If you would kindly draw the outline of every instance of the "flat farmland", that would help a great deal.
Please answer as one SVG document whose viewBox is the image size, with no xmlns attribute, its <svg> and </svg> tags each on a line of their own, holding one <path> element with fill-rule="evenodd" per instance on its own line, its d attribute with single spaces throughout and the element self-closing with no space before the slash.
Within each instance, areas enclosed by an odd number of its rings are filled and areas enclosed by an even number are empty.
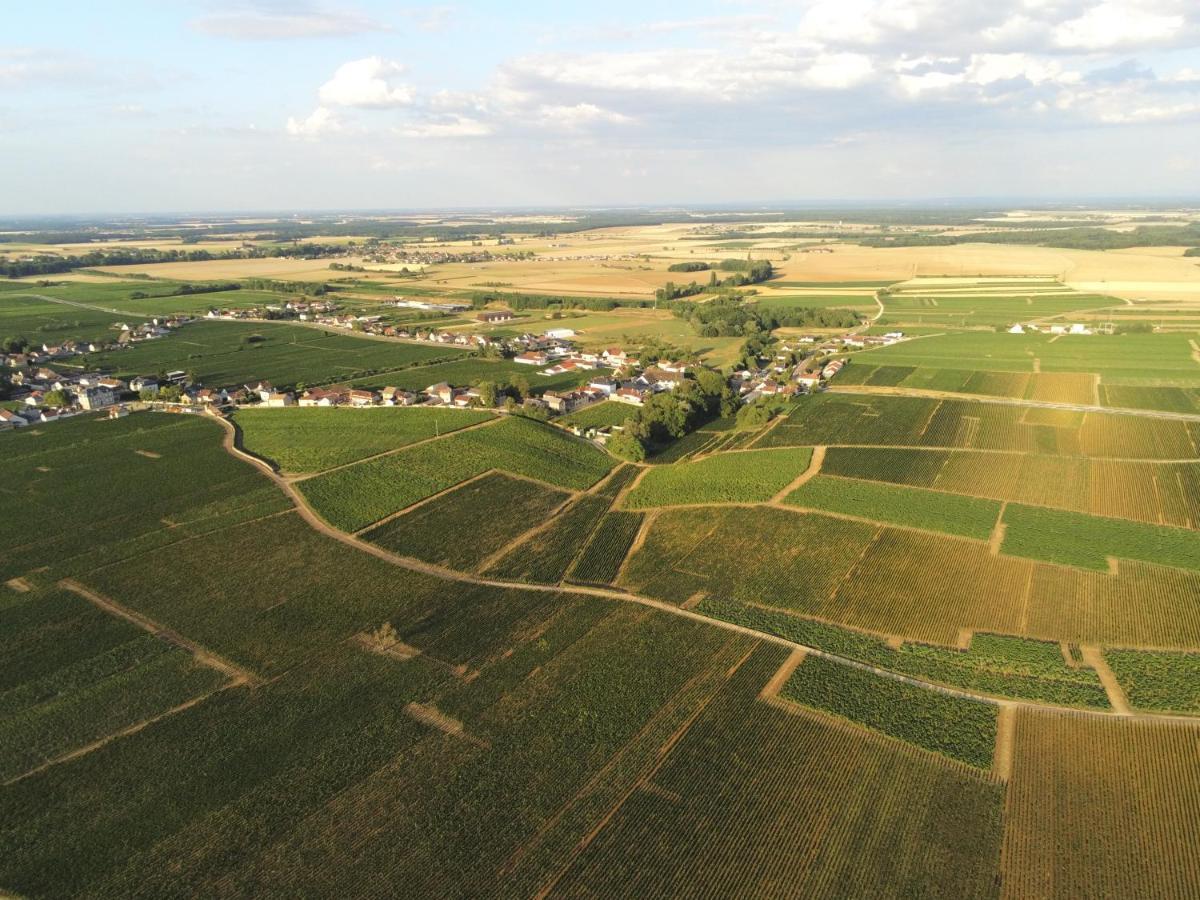
<svg viewBox="0 0 1200 900">
<path fill-rule="evenodd" d="M 613 468 L 613 460 L 595 447 L 550 426 L 519 417 L 508 417 L 491 426 L 451 435 L 446 438 L 304 480 L 298 487 L 310 503 L 333 525 L 349 532 L 358 530 L 416 502 L 493 468 L 533 478 L 567 489 L 586 490 Z"/>
<path fill-rule="evenodd" d="M 874 366 L 869 364 L 867 357 L 843 370 L 837 378 L 837 385 L 854 385 L 904 387 L 930 391 L 939 391 L 1073 404 L 1094 405 L 1097 399 L 1097 377 L 1086 373 L 1052 373 L 982 372 L 969 369 L 945 369 L 925 367 L 887 365 Z M 1136 403 L 1128 403 L 1131 407 L 1149 408 Z"/>
<path fill-rule="evenodd" d="M 494 415 L 485 411 L 448 408 L 377 408 L 361 409 L 296 407 L 281 409 L 240 409 L 232 419 L 241 428 L 245 450 L 278 463 L 282 471 L 295 474 L 319 472 L 420 441 L 432 438 L 493 419 Z"/>
<path fill-rule="evenodd" d="M 23 337 L 36 344 L 54 345 L 68 339 L 106 341 L 115 340 L 118 332 L 112 327 L 124 318 L 119 314 L 55 303 L 19 291 L 7 290 L 0 293 L 0 333 L 5 339 Z M 39 294 L 45 293 L 41 288 L 28 288 Z"/>
<path fill-rule="evenodd" d="M 99 267 L 95 271 L 119 275 L 144 275 L 152 278 L 185 281 L 206 281 L 235 280 L 241 278 L 265 278 L 296 281 L 324 282 L 341 274 L 329 268 L 331 263 L 362 265 L 362 258 L 349 256 L 344 257 L 317 259 L 261 258 L 171 262 Z"/>
<path fill-rule="evenodd" d="M 768 432 L 756 446 L 850 445 L 895 446 L 1013 451 L 1047 455 L 1177 460 L 1195 458 L 1200 423 L 1091 412 L 1081 413 L 966 400 L 858 394 L 849 388 L 801 399 L 783 421 Z"/>
<path fill-rule="evenodd" d="M 1005 801 L 1004 896 L 1014 898 L 1129 896 L 1188 897 L 1200 892 L 1200 780 L 1196 763 L 1200 731 L 1195 725 L 1086 717 L 1021 710 L 1017 714 L 1013 772 Z"/>
<path fill-rule="evenodd" d="M 457 569 L 471 570 L 518 539 L 524 533 L 541 524 L 569 499 L 569 494 L 535 483 L 493 472 L 462 485 L 406 514 L 388 521 L 365 533 L 364 539 L 391 551 Z"/>
<path fill-rule="evenodd" d="M 46 565 L 57 578 L 142 552 L 151 552 L 185 537 L 220 529 L 236 522 L 279 512 L 290 507 L 285 497 L 249 466 L 232 458 L 221 448 L 222 431 L 213 423 L 199 418 L 140 412 L 115 421 L 85 415 L 42 428 L 27 428 L 0 436 L 5 477 L 0 485 L 0 582 Z"/>
<path fill-rule="evenodd" d="M 27 593 L 0 611 L 3 628 L 0 646 L 10 670 L 0 682 L 0 780 L 6 781 L 109 735 L 164 714 L 172 708 L 199 698 L 227 683 L 228 675 L 198 663 L 190 654 L 62 589 Z"/>
<path fill-rule="evenodd" d="M 829 448 L 821 471 L 829 475 L 929 489 L 1030 505 L 1052 507 L 1111 518 L 1124 518 L 1146 523 L 1191 528 L 1200 522 L 1200 465 L 1193 463 L 1136 462 L 1041 454 L 877 447 Z"/>
<path fill-rule="evenodd" d="M 969 767 L 942 761 L 907 745 L 800 709 L 755 702 L 754 697 L 787 653 L 764 647 L 745 662 L 669 753 L 661 767 L 645 779 L 566 869 L 555 886 L 554 896 L 589 897 L 630 893 L 642 896 L 802 895 L 807 896 L 950 896 L 993 897 L 997 894 L 1003 786 Z"/>
<path fill-rule="evenodd" d="M 699 460 L 656 467 L 648 470 L 625 500 L 626 508 L 635 509 L 662 506 L 731 502 L 753 503 L 766 501 L 785 488 L 808 468 L 812 452 L 805 448 L 715 454 Z"/>
<path fill-rule="evenodd" d="M 265 379 L 277 385 L 316 384 L 350 379 L 378 370 L 397 369 L 464 354 L 462 350 L 332 334 L 298 325 L 228 322 L 199 322 L 185 326 L 167 337 L 136 345 L 131 349 L 91 355 L 92 363 L 124 377 L 176 369 L 194 371 L 199 381 L 209 386 L 233 386 Z"/>
</svg>

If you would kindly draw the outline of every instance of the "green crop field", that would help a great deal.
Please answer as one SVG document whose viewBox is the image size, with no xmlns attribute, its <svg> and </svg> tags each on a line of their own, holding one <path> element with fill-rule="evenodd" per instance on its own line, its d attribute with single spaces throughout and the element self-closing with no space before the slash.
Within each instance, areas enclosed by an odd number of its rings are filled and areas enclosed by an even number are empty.
<svg viewBox="0 0 1200 900">
<path fill-rule="evenodd" d="M 1200 713 L 1200 653 L 1174 653 L 1128 650 L 1108 650 L 1105 657 L 1133 706 L 1139 709 L 1193 714 Z"/>
<path fill-rule="evenodd" d="M 1108 708 L 1107 696 L 1094 670 L 1067 665 L 1057 643 L 993 634 L 976 634 L 966 650 L 906 642 L 895 649 L 881 637 L 785 612 L 734 601 L 706 598 L 695 608 L 703 614 L 873 666 L 934 683 L 988 695 L 1087 708 Z"/>
<path fill-rule="evenodd" d="M 622 424 L 629 418 L 636 414 L 636 410 L 627 404 L 611 401 L 604 401 L 565 416 L 558 420 L 561 424 L 578 428 L 584 430 Z"/>
<path fill-rule="evenodd" d="M 560 487 L 583 491 L 610 471 L 614 461 L 593 446 L 549 426 L 519 417 L 509 417 L 486 427 L 451 435 L 438 441 L 363 462 L 300 482 L 299 489 L 324 517 L 343 530 L 356 531 L 414 503 L 492 468 L 542 480 Z"/>
<path fill-rule="evenodd" d="M 346 381 L 375 371 L 394 370 L 464 354 L 462 350 L 351 336 L 290 324 L 205 321 L 187 325 L 163 338 L 138 344 L 130 349 L 90 355 L 93 364 L 122 376 L 151 375 L 161 370 L 193 370 L 199 382 L 212 387 L 235 386 L 264 379 L 278 386 Z"/>
<path fill-rule="evenodd" d="M 880 484 L 866 481 L 818 475 L 784 498 L 785 503 L 799 507 L 858 516 L 890 524 L 907 526 L 986 540 L 999 517 L 1000 504 L 994 501 L 940 492 Z"/>
<path fill-rule="evenodd" d="M 640 513 L 624 511 L 612 511 L 603 518 L 593 533 L 591 539 L 575 564 L 571 574 L 571 580 L 587 583 L 609 584 L 615 579 L 642 525 L 644 516 Z"/>
<path fill-rule="evenodd" d="M 235 414 L 234 421 L 242 430 L 244 449 L 275 462 L 282 471 L 290 473 L 316 473 L 489 420 L 494 416 L 486 411 L 445 408 L 396 408 L 357 409 L 327 408 L 241 409 Z"/>
<path fill-rule="evenodd" d="M 608 509 L 611 501 L 607 497 L 591 496 L 580 496 L 572 506 L 562 512 L 543 529 L 512 549 L 488 570 L 488 575 L 536 583 L 559 583 Z"/>
<path fill-rule="evenodd" d="M 445 382 L 455 386 L 472 386 L 482 382 L 492 382 L 498 385 L 522 385 L 537 393 L 547 390 L 569 390 L 586 383 L 596 372 L 569 372 L 553 376 L 542 376 L 536 367 L 507 360 L 493 360 L 474 357 L 468 357 L 359 379 L 353 382 L 354 386 L 379 389 L 388 386 L 395 386 L 407 390 L 418 391 L 439 383 Z M 427 345 L 409 345 L 421 348 Z"/>
<path fill-rule="evenodd" d="M 48 565 L 56 576 L 70 575 L 102 563 L 155 551 L 181 539 L 289 508 L 286 498 L 245 463 L 235 460 L 221 448 L 221 428 L 198 417 L 142 413 L 115 420 L 84 416 L 40 428 L 27 428 L 0 436 L 5 478 L 0 486 L 0 581 Z"/>
<path fill-rule="evenodd" d="M 960 698 L 834 663 L 820 657 L 809 656 L 796 670 L 782 688 L 781 695 L 790 700 L 824 710 L 913 744 L 985 770 L 991 767 L 996 734 L 997 707 L 993 704 Z"/>
<path fill-rule="evenodd" d="M 1198 729 L 1193 725 L 1022 711 L 1017 714 L 1014 765 L 1005 803 L 1004 884 L 1008 896 L 1061 898 L 1146 896 L 1188 897 L 1200 892 L 1200 771 L 1195 764 Z"/>
<path fill-rule="evenodd" d="M 187 653 L 101 610 L 79 596 L 59 589 L 24 593 L 0 613 L 0 649 L 6 660 L 6 674 L 0 680 L 0 780 L 6 781 L 121 729 L 132 727 L 213 690 L 227 680 L 223 674 L 199 664 Z"/>
<path fill-rule="evenodd" d="M 1131 559 L 1200 571 L 1200 531 L 1162 526 L 1050 509 L 1009 504 L 1004 513 L 1005 532 L 1001 552 L 1030 558 L 1100 570 L 1108 569 L 1108 557 Z"/>
<path fill-rule="evenodd" d="M 452 568 L 471 570 L 518 539 L 524 533 L 546 521 L 570 496 L 564 492 L 499 473 L 491 473 L 456 488 L 406 514 L 388 521 L 364 534 L 364 539 L 402 555 L 415 557 Z"/>
<path fill-rule="evenodd" d="M 755 451 L 719 454 L 696 461 L 649 469 L 626 499 L 626 505 L 633 509 L 663 506 L 731 502 L 760 502 L 768 500 L 783 489 L 807 469 L 811 459 L 811 450 L 805 448 L 792 450 Z"/>
<path fill-rule="evenodd" d="M 825 717 L 756 703 L 753 698 L 786 654 L 780 650 L 763 648 L 743 664 L 679 740 L 665 760 L 619 807 L 567 868 L 556 885 L 554 896 L 577 897 L 635 896 L 992 897 L 997 895 L 1004 787 L 970 767 L 941 761 L 908 745 L 855 728 L 840 727 Z"/>
</svg>

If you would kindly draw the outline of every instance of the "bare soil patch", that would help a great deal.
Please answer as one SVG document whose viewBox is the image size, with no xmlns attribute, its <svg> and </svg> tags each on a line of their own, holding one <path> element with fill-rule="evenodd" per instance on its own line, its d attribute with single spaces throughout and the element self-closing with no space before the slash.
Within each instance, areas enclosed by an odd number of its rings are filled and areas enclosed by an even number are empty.
<svg viewBox="0 0 1200 900">
<path fill-rule="evenodd" d="M 137 454 L 150 459 L 157 459 L 161 458 L 161 454 L 157 453 L 157 452 L 139 449 L 134 451 Z"/>
</svg>

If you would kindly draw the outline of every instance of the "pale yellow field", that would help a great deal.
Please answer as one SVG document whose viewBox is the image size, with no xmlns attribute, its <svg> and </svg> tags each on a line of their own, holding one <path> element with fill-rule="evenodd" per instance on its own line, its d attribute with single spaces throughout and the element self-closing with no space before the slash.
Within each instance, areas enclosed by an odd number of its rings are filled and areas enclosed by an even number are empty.
<svg viewBox="0 0 1200 900">
<path fill-rule="evenodd" d="M 218 260 L 198 262 L 182 262 L 110 267 L 99 267 L 97 271 L 125 274 L 142 274 L 157 278 L 187 281 L 216 280 L 261 277 L 301 281 L 321 281 L 345 276 L 349 273 L 332 271 L 328 266 L 333 262 L 361 265 L 361 261 L 356 256 L 314 260 L 275 258 Z"/>
</svg>

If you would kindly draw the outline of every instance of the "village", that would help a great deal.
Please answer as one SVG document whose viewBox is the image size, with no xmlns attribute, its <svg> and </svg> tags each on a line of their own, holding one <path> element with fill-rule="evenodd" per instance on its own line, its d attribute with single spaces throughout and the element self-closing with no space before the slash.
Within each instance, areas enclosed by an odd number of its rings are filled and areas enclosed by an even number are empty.
<svg viewBox="0 0 1200 900">
<path fill-rule="evenodd" d="M 104 372 L 70 371 L 50 365 L 163 337 L 196 318 L 175 316 L 132 326 L 121 324 L 114 342 L 68 342 L 1 355 L 18 409 L 0 409 L 0 429 L 12 429 L 92 411 L 117 408 L 131 402 L 153 403 L 175 409 L 194 411 L 254 405 L 266 408 L 416 406 L 515 408 L 546 417 L 563 416 L 608 400 L 636 407 L 644 406 L 651 396 L 678 388 L 699 361 L 656 359 L 644 366 L 637 354 L 615 346 L 599 352 L 580 349 L 570 328 L 552 328 L 539 335 L 527 333 L 501 338 L 481 334 L 389 325 L 379 316 L 337 316 L 334 303 L 294 301 L 269 309 L 210 309 L 204 319 L 257 320 L 269 312 L 322 326 L 349 328 L 399 340 L 451 345 L 486 353 L 531 368 L 530 389 L 518 398 L 478 384 L 433 383 L 418 391 L 389 386 L 378 389 L 339 384 L 308 387 L 300 391 L 277 388 L 266 380 L 242 385 L 205 386 L 181 371 L 136 376 L 124 381 Z M 838 354 L 893 343 L 904 338 L 899 331 L 879 336 L 845 335 L 834 338 L 806 334 L 770 348 L 771 357 L 755 368 L 741 367 L 729 375 L 729 385 L 744 404 L 819 390 L 847 364 Z M 581 384 L 572 390 L 537 390 L 538 379 L 577 373 Z M 515 318 L 509 310 L 487 310 L 476 315 L 481 324 L 499 324 Z M 460 304 L 428 304 L 396 298 L 392 306 L 443 307 L 459 312 L 469 308 Z M 603 441 L 611 429 L 592 429 L 590 436 Z"/>
</svg>

